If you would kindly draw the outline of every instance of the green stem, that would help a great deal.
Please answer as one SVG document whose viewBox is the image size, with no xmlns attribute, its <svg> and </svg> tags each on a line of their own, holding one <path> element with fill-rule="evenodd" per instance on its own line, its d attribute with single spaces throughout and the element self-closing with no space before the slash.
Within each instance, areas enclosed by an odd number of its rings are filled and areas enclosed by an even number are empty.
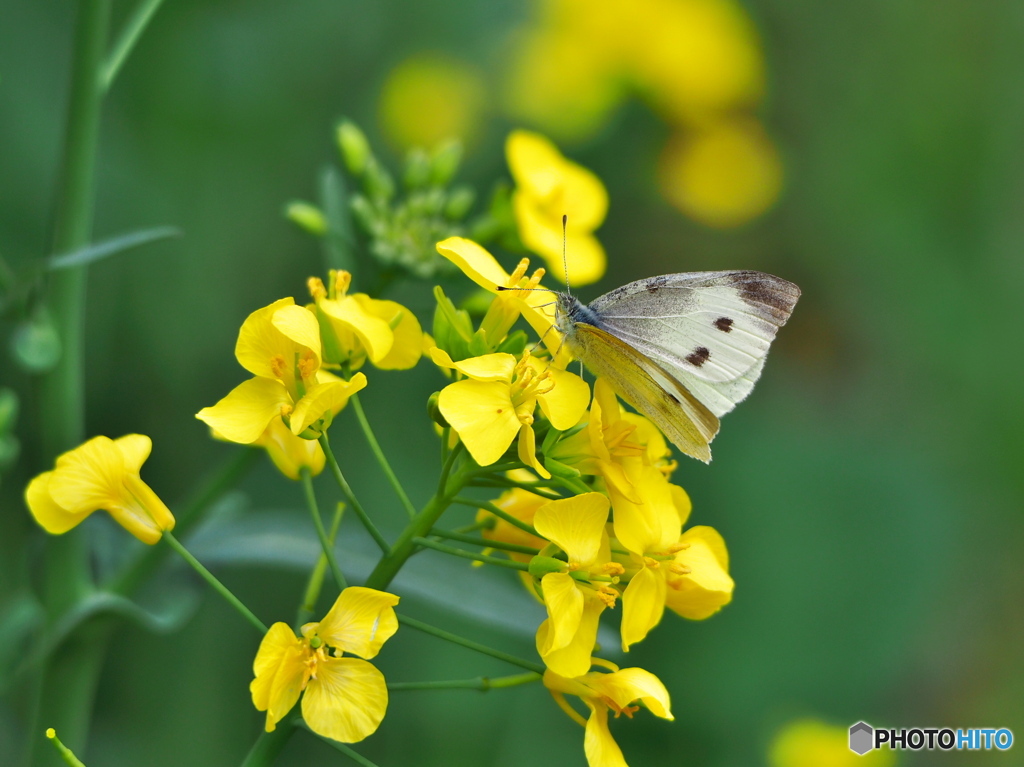
<svg viewBox="0 0 1024 767">
<path fill-rule="evenodd" d="M 460 497 L 455 497 L 452 502 L 457 504 L 485 510 L 514 526 L 534 536 L 541 538 L 538 532 L 529 524 L 519 519 L 492 503 L 484 501 L 478 501 L 471 499 Z"/>
<path fill-rule="evenodd" d="M 313 616 L 322 586 L 324 574 L 328 564 L 326 554 L 321 553 L 307 583 L 302 604 L 298 610 L 295 627 L 299 628 Z M 330 546 L 333 547 L 343 514 L 344 504 L 339 502 L 336 507 L 328 539 Z M 343 580 L 340 589 L 344 589 L 348 585 Z"/>
<path fill-rule="evenodd" d="M 365 586 L 384 591 L 409 557 L 418 549 L 413 539 L 427 535 L 450 504 L 450 499 L 462 486 L 464 479 L 460 474 L 451 479 L 451 471 L 461 451 L 461 442 L 449 452 L 442 469 L 438 489 L 424 508 L 407 525 L 388 554 L 382 557 L 366 581 Z"/>
<path fill-rule="evenodd" d="M 502 474 L 507 471 L 529 468 L 526 465 L 519 461 L 502 464 L 494 464 L 483 467 L 473 472 L 477 476 L 481 475 Z"/>
<path fill-rule="evenodd" d="M 46 736 L 51 742 L 64 762 L 70 767 L 86 767 L 70 749 L 65 746 L 57 736 L 54 729 L 51 728 L 46 731 Z"/>
<path fill-rule="evenodd" d="M 186 562 L 242 615 L 262 634 L 266 634 L 268 630 L 267 626 L 261 621 L 221 582 L 203 565 L 168 531 L 164 531 L 163 538 Z"/>
<path fill-rule="evenodd" d="M 485 539 L 481 537 L 462 534 L 458 532 L 440 529 L 435 527 L 431 529 L 430 534 L 434 536 L 488 548 L 524 554 L 535 555 L 539 554 L 539 549 L 501 541 Z"/>
<path fill-rule="evenodd" d="M 522 483 L 515 481 L 502 478 L 493 478 L 486 480 L 475 480 L 469 483 L 470 487 L 493 488 L 499 488 L 504 489 L 515 488 L 519 488 L 549 500 L 561 500 L 562 496 L 547 490 L 548 485 Z"/>
<path fill-rule="evenodd" d="M 544 666 L 512 655 L 464 638 L 450 632 L 434 627 L 403 614 L 398 614 L 399 620 L 401 624 L 477 652 L 525 669 L 531 672 L 542 675 L 545 670 Z"/>
<path fill-rule="evenodd" d="M 322 741 L 336 750 L 346 755 L 351 759 L 364 767 L 378 767 L 376 764 L 352 749 L 347 745 L 321 735 L 312 731 L 304 721 L 300 720 L 296 722 L 296 726 L 305 729 L 322 740 Z"/>
<path fill-rule="evenodd" d="M 124 27 L 103 65 L 99 79 L 99 88 L 102 93 L 108 91 L 123 64 L 153 17 L 163 0 L 140 0 Z"/>
<path fill-rule="evenodd" d="M 318 440 L 324 452 L 333 474 L 342 491 L 353 510 L 385 556 L 391 553 L 391 548 L 386 540 L 374 524 L 358 500 L 344 476 L 336 459 L 331 449 L 327 435 L 324 432 Z"/>
<path fill-rule="evenodd" d="M 467 689 L 483 691 L 513 687 L 534 682 L 541 679 L 543 675 L 533 672 L 494 678 L 480 677 L 471 679 L 397 683 L 388 683 L 388 691 L 404 691 L 450 689 Z"/>
<path fill-rule="evenodd" d="M 416 510 L 383 452 L 367 419 L 358 394 L 352 394 L 350 400 L 366 439 L 377 460 L 410 518 L 416 516 Z"/>
<path fill-rule="evenodd" d="M 337 563 L 334 553 L 333 546 L 324 527 L 318 506 L 313 485 L 311 472 L 309 468 L 304 466 L 300 469 L 300 473 L 307 505 L 310 511 L 323 554 L 327 559 L 335 582 L 339 590 L 343 590 L 348 585 Z"/>
<path fill-rule="evenodd" d="M 175 532 L 182 538 L 204 519 L 205 513 L 246 475 L 263 451 L 253 448 L 244 448 L 240 450 L 233 450 L 225 463 L 206 478 L 190 499 L 183 504 L 182 512 L 175 517 Z M 123 595 L 128 595 L 151 575 L 166 558 L 169 553 L 167 548 L 158 546 L 147 546 L 144 551 L 106 586 L 106 590 Z"/>
<path fill-rule="evenodd" d="M 301 718 L 297 710 L 293 710 L 277 723 L 276 729 L 272 732 L 262 731 L 242 763 L 242 767 L 265 767 L 274 763 L 277 757 L 295 732 L 295 726 Z"/>
<path fill-rule="evenodd" d="M 87 244 L 92 232 L 95 168 L 102 98 L 96 83 L 106 43 L 111 0 L 78 0 L 69 100 L 57 194 L 52 245 L 54 253 L 69 252 Z M 38 432 L 46 464 L 84 440 L 84 345 L 85 267 L 77 267 L 50 275 L 44 300 L 50 308 L 62 348 L 57 365 L 39 380 Z M 67 741 L 80 749 L 85 747 L 93 699 L 109 631 L 87 631 L 66 642 L 60 657 L 51 659 L 46 670 L 38 675 L 27 697 L 30 702 L 25 718 L 27 746 L 24 752 L 28 762 L 36 761 L 40 713 L 45 710 L 49 725 L 59 730 Z M 50 622 L 56 620 L 92 589 L 88 553 L 84 530 L 75 530 L 61 536 L 47 537 L 43 594 Z"/>
<path fill-rule="evenodd" d="M 492 557 L 441 544 L 428 538 L 416 537 L 412 540 L 415 545 L 428 548 L 454 556 L 475 561 L 498 566 L 508 569 L 514 569 L 526 572 L 529 568 L 526 564 L 507 559 Z"/>
</svg>

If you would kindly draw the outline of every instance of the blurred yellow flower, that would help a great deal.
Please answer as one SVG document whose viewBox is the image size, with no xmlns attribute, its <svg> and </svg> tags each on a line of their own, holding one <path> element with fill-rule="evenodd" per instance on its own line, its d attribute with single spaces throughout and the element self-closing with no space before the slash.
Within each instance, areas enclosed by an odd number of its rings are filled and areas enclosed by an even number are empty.
<svg viewBox="0 0 1024 767">
<path fill-rule="evenodd" d="M 614 607 L 618 592 L 611 587 L 624 568 L 611 560 L 610 544 L 606 530 L 610 506 L 605 495 L 594 492 L 547 503 L 536 511 L 533 524 L 538 533 L 565 552 L 567 560 L 560 572 L 547 572 L 541 579 L 541 591 L 549 616 L 539 627 L 536 638 L 537 649 L 549 669 L 563 677 L 577 677 L 586 673 L 591 666 L 590 658 L 595 646 L 600 615 L 606 607 Z"/>
<path fill-rule="evenodd" d="M 458 138 L 470 142 L 479 131 L 486 94 L 482 76 L 472 67 L 463 61 L 436 53 L 426 53 L 413 56 L 400 63 L 389 75 L 384 85 L 379 106 L 381 123 L 389 139 L 402 148 L 421 147 L 430 148 L 447 139 Z"/>
<path fill-rule="evenodd" d="M 638 0 L 630 4 L 609 0 L 541 0 L 538 20 L 516 37 L 505 100 L 511 115 L 540 126 L 563 139 L 579 139 L 593 136 L 632 91 L 648 102 L 682 138 L 674 139 L 660 162 L 661 189 L 667 200 L 701 223 L 719 227 L 737 226 L 761 214 L 779 197 L 781 168 L 774 146 L 751 114 L 764 96 L 764 63 L 754 26 L 737 0 Z M 722 132 L 735 121 L 744 127 L 743 131 Z"/>
<path fill-rule="evenodd" d="M 292 298 L 285 298 L 252 313 L 243 324 L 240 330 L 235 352 L 239 363 L 255 376 L 238 386 L 212 407 L 203 408 L 196 416 L 229 441 L 250 445 L 260 438 L 272 420 L 284 417 L 293 435 L 300 435 L 326 415 L 330 416 L 344 406 L 351 395 L 366 386 L 365 376 L 358 372 L 348 382 L 322 370 L 320 332 L 316 317 L 306 307 L 296 306 Z"/>
<path fill-rule="evenodd" d="M 656 676 L 642 668 L 619 669 L 615 664 L 594 658 L 593 663 L 609 668 L 611 672 L 590 671 L 575 678 L 566 678 L 550 670 L 545 672 L 543 681 L 560 707 L 575 721 L 585 728 L 584 748 L 589 767 L 628 767 L 621 751 L 611 734 L 608 725 L 608 712 L 613 712 L 616 718 L 624 714 L 628 719 L 642 707 L 659 717 L 671 721 L 670 700 L 668 691 Z M 590 710 L 590 716 L 586 721 L 564 700 L 567 694 L 579 697 Z"/>
<path fill-rule="evenodd" d="M 863 756 L 858 755 L 849 749 L 848 730 L 844 727 L 830 725 L 815 719 L 801 719 L 789 723 L 778 732 L 769 749 L 769 767 L 891 767 L 896 761 L 895 753 L 888 749 L 871 751 Z"/>
<path fill-rule="evenodd" d="M 330 289 L 326 288 L 320 278 L 309 278 L 308 285 L 314 304 L 310 306 L 319 323 L 324 364 L 343 367 L 347 372 L 359 369 L 367 359 L 377 368 L 402 370 L 411 368 L 420 360 L 424 345 L 424 335 L 418 320 L 412 312 L 397 302 L 371 298 L 364 293 L 348 294 L 351 278 L 350 272 L 330 270 L 329 275 Z"/>
<path fill-rule="evenodd" d="M 377 655 L 381 647 L 399 628 L 393 607 L 400 601 L 398 596 L 368 588 L 350 587 L 343 591 L 322 621 L 303 625 L 300 638 L 283 622 L 274 623 L 262 641 L 253 664 L 255 677 L 250 686 L 253 702 L 257 710 L 267 712 L 265 728 L 270 733 L 302 696 L 302 715 L 310 729 L 322 736 L 346 743 L 358 742 L 375 732 L 387 711 L 388 693 L 383 673 L 367 661 Z M 344 657 L 347 652 L 363 659 Z"/>
<path fill-rule="evenodd" d="M 579 420 L 586 408 L 589 392 L 587 384 L 576 375 L 552 366 L 548 362 L 534 358 L 526 351 L 518 362 L 512 354 L 494 353 L 455 362 L 442 350 L 436 348 L 430 351 L 435 363 L 444 368 L 456 370 L 467 378 L 444 387 L 440 394 L 437 405 L 445 419 L 457 433 L 474 459 L 483 467 L 496 462 L 519 436 L 518 451 L 520 460 L 546 478 L 551 475 L 537 460 L 533 423 L 537 404 L 555 429 L 569 429 Z"/>
<path fill-rule="evenodd" d="M 660 157 L 658 170 L 659 182 L 665 197 L 691 217 L 709 226 L 725 228 L 740 225 L 764 213 L 778 198 L 782 185 L 782 165 L 776 149 L 756 120 L 731 118 L 713 122 L 688 134 L 680 134 L 670 141 Z"/>
<path fill-rule="evenodd" d="M 94 511 L 105 510 L 125 529 L 144 543 L 153 544 L 159 541 L 164 531 L 172 530 L 175 523 L 174 517 L 163 502 L 140 477 L 141 468 L 151 452 L 152 443 L 148 435 L 130 434 L 115 440 L 102 436 L 97 436 L 57 458 L 55 469 L 36 476 L 26 488 L 25 499 L 34 518 L 50 534 L 61 534 L 75 527 Z"/>
<path fill-rule="evenodd" d="M 608 206 L 607 191 L 594 173 L 564 157 L 553 143 L 539 134 L 518 130 L 510 134 L 506 143 L 506 156 L 516 187 L 512 198 L 513 208 L 521 240 L 528 249 L 544 258 L 559 283 L 565 283 L 565 268 L 563 264 L 563 216 L 567 216 L 564 249 L 571 285 L 583 285 L 595 282 L 604 275 L 607 260 L 604 249 L 592 233 L 604 220 Z"/>
</svg>

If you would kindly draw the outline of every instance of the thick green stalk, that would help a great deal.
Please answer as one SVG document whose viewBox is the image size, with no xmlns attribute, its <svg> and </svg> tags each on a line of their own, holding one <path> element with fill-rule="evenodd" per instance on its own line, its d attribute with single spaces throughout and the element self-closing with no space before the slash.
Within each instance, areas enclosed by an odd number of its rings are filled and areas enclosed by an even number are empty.
<svg viewBox="0 0 1024 767">
<path fill-rule="evenodd" d="M 105 50 L 111 0 L 79 0 L 72 63 L 70 95 L 54 221 L 53 253 L 69 252 L 87 244 L 91 236 L 94 196 L 94 181 L 101 101 L 98 78 Z M 63 347 L 57 366 L 40 379 L 39 425 L 45 464 L 84 440 L 83 328 L 85 299 L 85 268 L 80 266 L 51 274 L 46 299 Z M 72 749 L 83 752 L 94 696 L 108 631 L 85 632 L 68 641 L 40 677 L 41 693 L 37 698 L 38 708 L 28 716 L 26 756 L 30 763 L 59 764 L 59 757 L 52 750 L 38 751 L 39 715 L 45 711 L 48 726 L 56 728 Z M 85 539 L 81 530 L 47 539 L 44 598 L 51 621 L 55 619 L 91 590 Z"/>
<path fill-rule="evenodd" d="M 438 490 L 427 504 L 407 525 L 388 553 L 382 557 L 366 581 L 365 586 L 381 590 L 385 590 L 407 560 L 417 549 L 414 538 L 426 536 L 450 504 L 452 498 L 461 488 L 463 480 L 461 476 L 450 478 L 452 468 L 461 451 L 461 442 L 449 452 L 442 470 Z"/>
<path fill-rule="evenodd" d="M 294 626 L 297 630 L 313 617 L 319 597 L 328 563 L 326 555 L 322 551 L 308 580 L 302 603 L 297 611 L 297 617 Z M 328 538 L 329 546 L 333 547 L 342 518 L 344 509 L 344 503 L 337 503 Z M 347 583 L 343 581 L 339 587 L 342 590 L 347 587 Z"/>
</svg>

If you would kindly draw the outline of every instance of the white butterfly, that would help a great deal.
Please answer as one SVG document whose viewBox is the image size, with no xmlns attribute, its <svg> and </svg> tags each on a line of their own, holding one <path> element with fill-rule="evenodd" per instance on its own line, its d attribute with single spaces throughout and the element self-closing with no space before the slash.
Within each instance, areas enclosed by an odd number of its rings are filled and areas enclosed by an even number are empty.
<svg viewBox="0 0 1024 767">
<path fill-rule="evenodd" d="M 756 271 L 723 271 L 673 274 L 639 280 L 616 289 L 585 305 L 568 293 L 557 293 L 556 324 L 569 350 L 596 375 L 608 379 L 621 397 L 654 422 L 682 452 L 708 463 L 711 459 L 710 443 L 719 430 L 719 419 L 748 395 L 762 372 L 769 346 L 790 316 L 801 291 L 796 285 L 774 276 Z"/>
</svg>

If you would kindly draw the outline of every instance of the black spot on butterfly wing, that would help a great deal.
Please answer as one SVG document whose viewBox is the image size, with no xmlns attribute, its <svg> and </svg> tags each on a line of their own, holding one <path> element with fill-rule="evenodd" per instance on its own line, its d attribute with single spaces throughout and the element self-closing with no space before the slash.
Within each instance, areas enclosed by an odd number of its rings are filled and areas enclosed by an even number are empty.
<svg viewBox="0 0 1024 767">
<path fill-rule="evenodd" d="M 780 326 L 787 320 L 800 294 L 800 289 L 792 283 L 772 275 L 754 271 L 739 271 L 729 275 L 731 285 L 738 290 L 742 299 L 753 308 L 761 307 L 765 319 L 770 319 Z"/>
<path fill-rule="evenodd" d="M 668 276 L 661 276 L 649 279 L 645 289 L 650 293 L 653 294 L 666 285 L 668 281 Z"/>
<path fill-rule="evenodd" d="M 684 359 L 688 362 L 696 367 L 701 367 L 710 357 L 710 351 L 705 347 L 698 347 Z"/>
<path fill-rule="evenodd" d="M 716 328 L 726 333 L 731 332 L 734 321 L 732 318 L 722 317 L 713 322 Z"/>
</svg>

